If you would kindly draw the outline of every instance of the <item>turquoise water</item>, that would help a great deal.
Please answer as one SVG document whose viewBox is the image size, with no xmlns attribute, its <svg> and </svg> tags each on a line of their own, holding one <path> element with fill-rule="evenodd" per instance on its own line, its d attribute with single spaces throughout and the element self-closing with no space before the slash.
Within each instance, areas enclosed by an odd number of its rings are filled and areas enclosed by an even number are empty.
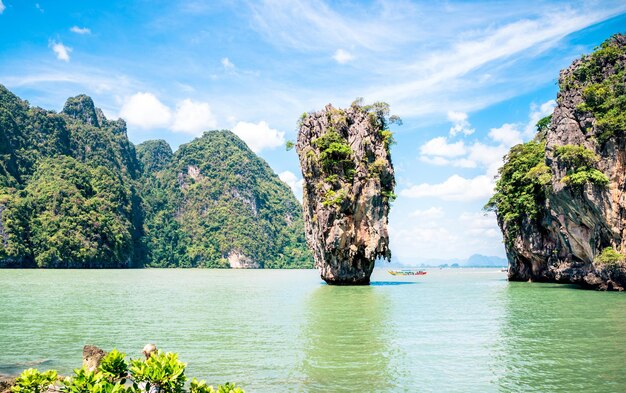
<svg viewBox="0 0 626 393">
<path fill-rule="evenodd" d="M 188 362 L 188 375 L 201 377 L 214 384 L 235 380 L 250 392 L 298 392 L 443 391 L 474 392 L 505 391 L 569 392 L 578 391 L 610 392 L 626 390 L 626 294 L 586 291 L 555 284 L 508 283 L 505 274 L 493 269 L 432 270 L 425 276 L 414 278 L 395 277 L 376 269 L 371 287 L 329 287 L 321 282 L 316 271 L 228 270 L 145 270 L 65 270 L 0 270 L 0 373 L 11 374 L 34 364 L 41 369 L 54 368 L 65 374 L 81 364 L 82 345 L 93 344 L 109 349 L 116 347 L 137 358 L 144 343 L 155 342 L 161 349 L 178 352 L 182 360 Z"/>
</svg>

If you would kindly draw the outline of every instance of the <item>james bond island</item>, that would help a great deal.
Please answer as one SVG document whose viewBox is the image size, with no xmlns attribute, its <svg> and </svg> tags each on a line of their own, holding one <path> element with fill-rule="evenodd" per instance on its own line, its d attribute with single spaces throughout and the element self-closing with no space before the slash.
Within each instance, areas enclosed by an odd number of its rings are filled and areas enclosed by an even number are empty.
<svg viewBox="0 0 626 393">
<path fill-rule="evenodd" d="M 626 36 L 618 34 L 606 41 L 590 55 L 582 57 L 560 73 L 557 105 L 552 115 L 540 121 L 536 140 L 512 147 L 500 172 L 495 194 L 486 207 L 495 211 L 504 236 L 509 263 L 509 279 L 515 281 L 549 281 L 579 284 L 586 287 L 608 290 L 624 290 L 626 286 L 626 265 L 624 259 L 626 232 L 624 221 L 626 210 L 625 170 L 626 164 Z"/>
<path fill-rule="evenodd" d="M 393 142 L 392 133 L 387 129 L 390 123 L 401 123 L 397 116 L 389 116 L 389 107 L 385 102 L 364 106 L 358 99 L 348 109 L 338 109 L 329 104 L 321 111 L 304 114 L 300 120 L 298 138 L 296 146 L 304 179 L 303 200 L 306 238 L 322 277 L 328 284 L 345 285 L 368 285 L 377 258 L 390 259 L 388 217 L 391 202 L 394 198 L 395 177 L 390 154 L 390 146 Z"/>
</svg>

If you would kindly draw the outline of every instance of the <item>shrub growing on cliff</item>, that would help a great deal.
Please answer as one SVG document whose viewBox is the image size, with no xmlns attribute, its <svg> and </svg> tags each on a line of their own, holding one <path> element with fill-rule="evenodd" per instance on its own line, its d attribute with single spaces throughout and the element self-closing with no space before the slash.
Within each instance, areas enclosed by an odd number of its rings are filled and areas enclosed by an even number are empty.
<svg viewBox="0 0 626 393">
<path fill-rule="evenodd" d="M 611 247 L 607 247 L 594 259 L 594 263 L 601 265 L 615 265 L 625 261 L 626 257 L 620 253 L 616 251 Z"/>
<path fill-rule="evenodd" d="M 353 152 L 345 139 L 334 129 L 329 129 L 326 133 L 316 139 L 313 143 L 320 151 L 319 159 L 324 170 L 328 173 L 332 173 L 333 169 L 339 166 L 343 168 L 344 172 L 350 171 L 350 169 L 354 170 L 354 165 L 351 159 Z"/>
<path fill-rule="evenodd" d="M 514 233 L 519 229 L 521 222 L 524 217 L 531 219 L 537 219 L 540 211 L 540 207 L 545 200 L 545 192 L 551 180 L 550 170 L 545 163 L 545 144 L 540 142 L 532 141 L 527 143 L 514 146 L 505 158 L 505 162 L 499 171 L 499 177 L 496 184 L 495 193 L 485 206 L 486 210 L 495 211 L 499 219 L 506 223 L 510 231 Z"/>
<path fill-rule="evenodd" d="M 593 167 L 599 160 L 598 156 L 592 151 L 581 145 L 565 145 L 557 147 L 555 154 L 559 161 L 567 166 L 567 174 L 562 178 L 562 182 L 571 186 L 581 186 L 589 182 L 602 186 L 608 184 L 609 180 L 607 176 Z"/>
</svg>

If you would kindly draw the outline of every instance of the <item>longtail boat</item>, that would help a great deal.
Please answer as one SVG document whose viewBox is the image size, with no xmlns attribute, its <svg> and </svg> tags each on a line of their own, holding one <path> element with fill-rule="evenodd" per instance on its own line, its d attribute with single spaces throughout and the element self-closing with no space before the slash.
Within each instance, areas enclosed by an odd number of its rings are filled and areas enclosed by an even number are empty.
<svg viewBox="0 0 626 393">
<path fill-rule="evenodd" d="M 425 275 L 428 273 L 425 271 L 421 270 L 417 271 L 407 270 L 398 270 L 396 271 L 392 270 L 388 270 L 388 273 L 395 276 L 414 276 Z"/>
</svg>

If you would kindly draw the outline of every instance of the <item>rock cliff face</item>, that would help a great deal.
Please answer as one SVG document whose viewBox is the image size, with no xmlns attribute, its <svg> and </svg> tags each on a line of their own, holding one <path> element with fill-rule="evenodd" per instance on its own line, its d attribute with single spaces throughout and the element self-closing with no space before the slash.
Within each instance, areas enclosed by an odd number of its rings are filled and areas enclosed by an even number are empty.
<svg viewBox="0 0 626 393">
<path fill-rule="evenodd" d="M 387 226 L 389 210 L 395 184 L 394 173 L 389 150 L 392 139 L 391 133 L 386 129 L 388 124 L 388 105 L 380 103 L 365 107 L 355 103 L 348 110 L 335 109 L 330 104 L 321 111 L 302 115 L 296 147 L 304 179 L 303 198 L 305 225 L 307 241 L 313 252 L 316 265 L 321 271 L 321 276 L 328 284 L 351 285 L 368 284 L 377 258 L 391 259 Z"/>
<path fill-rule="evenodd" d="M 551 120 L 539 133 L 536 141 L 513 148 L 501 170 L 496 194 L 490 203 L 496 212 L 504 235 L 509 265 L 509 279 L 574 283 L 603 290 L 623 290 L 626 286 L 626 273 L 623 254 L 626 250 L 626 70 L 626 37 L 618 35 L 608 40 L 592 54 L 576 61 L 568 68 L 562 71 L 559 78 L 560 90 Z M 528 161 L 529 149 L 539 147 L 539 162 L 524 174 L 519 171 Z M 507 198 L 515 197 L 519 202 L 530 193 L 534 195 L 534 204 L 521 209 L 522 205 Z"/>
</svg>

